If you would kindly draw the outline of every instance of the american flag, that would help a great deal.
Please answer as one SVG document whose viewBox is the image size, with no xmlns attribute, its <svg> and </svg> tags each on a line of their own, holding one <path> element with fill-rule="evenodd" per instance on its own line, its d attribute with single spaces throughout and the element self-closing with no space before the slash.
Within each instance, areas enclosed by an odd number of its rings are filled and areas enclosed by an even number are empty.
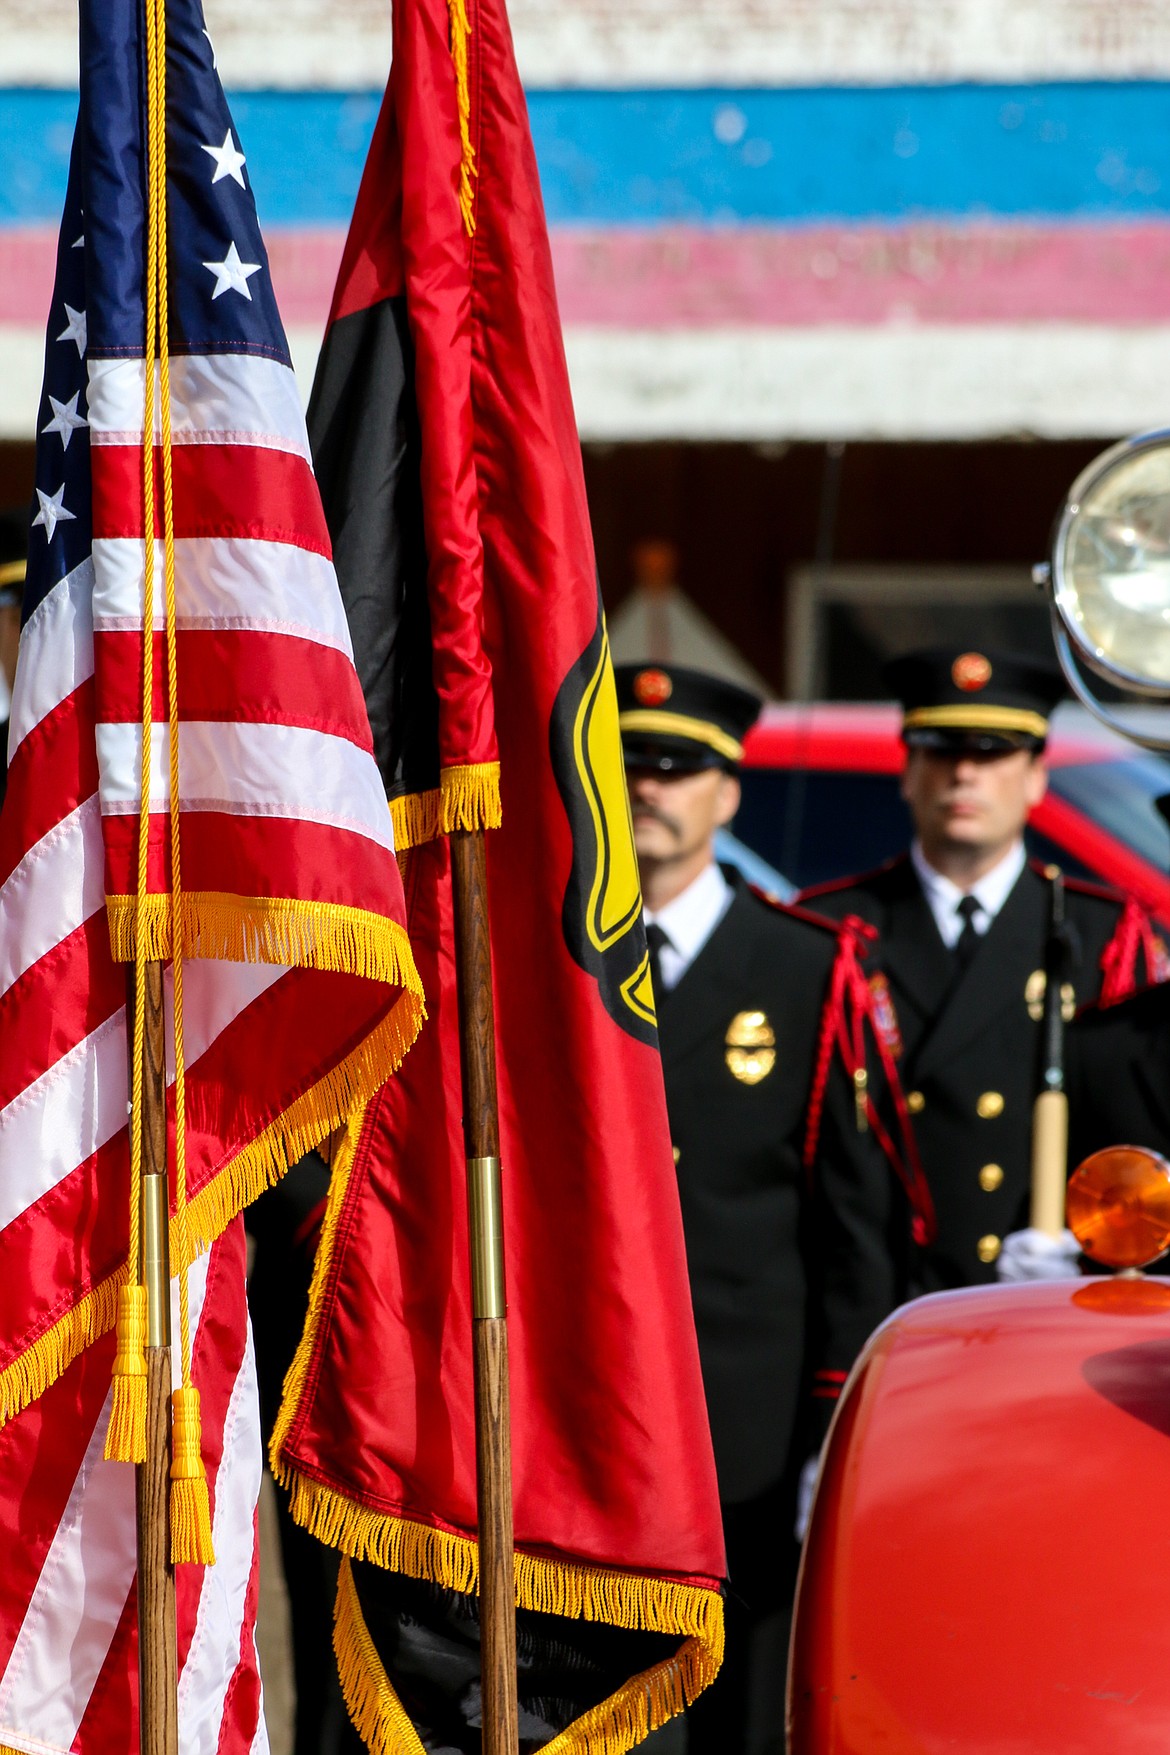
<svg viewBox="0 0 1170 1755">
<path fill-rule="evenodd" d="M 254 1376 L 243 1298 L 240 1207 L 380 1085 L 410 1045 L 422 1018 L 384 789 L 378 775 L 287 347 L 274 299 L 243 152 L 222 92 L 198 0 L 169 0 L 167 69 L 169 287 L 185 955 L 187 1174 L 195 1260 L 191 1275 L 194 1381 L 200 1386 L 218 1565 L 179 1568 L 180 1720 L 184 1753 L 264 1746 L 252 1630 L 256 1595 L 254 1512 L 260 1467 Z M 24 620 L 11 718 L 8 793 L 0 825 L 0 1554 L 0 1746 L 40 1751 L 132 1748 L 135 1688 L 133 1471 L 103 1460 L 115 1298 L 128 1254 L 126 968 L 132 945 L 138 831 L 143 603 L 144 201 L 143 28 L 135 0 L 82 0 L 80 105 L 48 327 Z M 157 542 L 149 890 L 161 901 L 171 886 L 161 544 Z"/>
</svg>

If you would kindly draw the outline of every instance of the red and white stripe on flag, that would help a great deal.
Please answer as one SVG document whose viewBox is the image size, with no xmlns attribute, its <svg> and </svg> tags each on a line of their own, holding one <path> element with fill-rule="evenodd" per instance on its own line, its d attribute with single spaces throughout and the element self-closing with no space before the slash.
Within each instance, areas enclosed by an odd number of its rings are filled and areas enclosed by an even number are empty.
<svg viewBox="0 0 1170 1755">
<path fill-rule="evenodd" d="M 188 1186 L 196 1248 L 206 1247 L 235 1212 L 379 1085 L 407 1050 L 422 1017 L 421 993 L 402 922 L 404 909 L 384 791 L 377 771 L 291 369 L 256 357 L 180 357 L 172 367 L 184 920 Z M 125 972 L 113 958 L 133 956 L 141 742 L 139 689 L 143 577 L 140 361 L 91 362 L 89 380 L 94 526 L 92 555 L 50 590 L 22 633 L 10 738 L 9 794 L 0 827 L 0 1164 L 0 1421 L 21 1407 L 110 1322 L 128 1245 Z M 168 728 L 160 695 L 152 733 L 150 955 L 169 951 Z M 160 543 L 155 622 L 162 623 Z"/>
<path fill-rule="evenodd" d="M 240 939 L 295 936 L 296 910 L 282 906 L 283 897 L 307 903 L 305 947 L 328 967 L 330 935 L 343 936 L 348 916 L 330 917 L 329 907 L 393 919 L 401 904 L 384 790 L 378 775 L 292 370 L 279 362 L 248 355 L 176 357 L 170 369 L 176 566 L 182 584 L 177 629 L 184 879 L 193 954 L 232 954 Z M 132 933 L 141 762 L 142 494 L 142 361 L 100 361 L 89 369 L 89 414 L 93 485 L 94 635 L 99 786 L 106 845 L 106 888 L 126 944 Z M 169 891 L 167 731 L 161 633 L 156 632 L 155 696 L 151 754 L 152 890 Z M 158 543 L 155 570 L 155 628 L 163 626 L 163 553 Z"/>
<path fill-rule="evenodd" d="M 111 1337 L 86 1351 L 40 1399 L 8 1424 L 0 1442 L 0 1690 L 0 1748 L 35 1755 L 113 1755 L 138 1749 L 134 1470 L 103 1459 L 113 1345 Z M 255 1639 L 258 1569 L 256 1506 L 262 1467 L 254 1363 L 245 1307 L 243 1221 L 236 1220 L 190 1272 L 194 1380 L 201 1392 L 217 1565 L 179 1568 L 177 1579 L 180 1745 L 184 1755 L 262 1755 L 267 1749 Z"/>
</svg>

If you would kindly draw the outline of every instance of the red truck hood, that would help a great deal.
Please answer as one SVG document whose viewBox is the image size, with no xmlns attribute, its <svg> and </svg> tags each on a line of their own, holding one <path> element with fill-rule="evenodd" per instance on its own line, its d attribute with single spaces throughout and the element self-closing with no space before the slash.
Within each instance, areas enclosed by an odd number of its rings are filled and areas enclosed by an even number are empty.
<svg viewBox="0 0 1170 1755">
<path fill-rule="evenodd" d="M 791 1755 L 1026 1755 L 1155 1755 L 1170 1747 L 1170 1286 L 1157 1279 L 982 1288 L 925 1298 L 903 1308 L 873 1337 L 854 1374 L 834 1423 L 805 1554 L 794 1639 L 790 1703 Z"/>
</svg>

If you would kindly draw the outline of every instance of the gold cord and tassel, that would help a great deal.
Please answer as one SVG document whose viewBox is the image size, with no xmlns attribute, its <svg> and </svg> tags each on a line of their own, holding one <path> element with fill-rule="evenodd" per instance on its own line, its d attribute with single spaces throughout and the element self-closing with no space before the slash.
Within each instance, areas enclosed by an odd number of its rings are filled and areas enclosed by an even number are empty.
<svg viewBox="0 0 1170 1755">
<path fill-rule="evenodd" d="M 178 1286 L 181 1387 L 172 1394 L 171 1543 L 174 1563 L 214 1564 L 207 1481 L 203 1461 L 199 1394 L 191 1382 L 191 1341 L 187 1263 L 190 1258 L 186 1185 L 185 1066 L 183 1023 L 184 934 L 180 850 L 181 802 L 179 782 L 179 733 L 176 618 L 177 612 L 169 355 L 165 134 L 165 0 L 153 0 L 155 47 L 151 123 L 160 150 L 152 153 L 152 181 L 158 242 L 157 281 L 164 562 L 165 635 L 168 727 L 174 1061 L 175 1065 L 175 1210 L 173 1222 L 179 1263 Z"/>
<path fill-rule="evenodd" d="M 119 1291 L 111 1416 L 105 1444 L 105 1459 L 138 1464 L 146 1460 L 147 1371 L 145 1353 L 147 1330 L 147 1295 L 143 1279 L 141 1236 L 142 1180 L 142 1127 L 145 1032 L 144 1005 L 146 957 L 142 933 L 135 946 L 134 1012 L 132 1042 L 130 1125 L 130 1203 L 128 1281 Z M 147 257 L 145 283 L 144 394 L 142 476 L 143 500 L 144 572 L 142 700 L 137 888 L 138 908 L 145 907 L 148 873 L 151 738 L 153 718 L 154 507 L 154 459 L 153 444 L 158 312 L 157 304 L 158 246 L 155 176 L 159 156 L 155 114 L 158 50 L 153 0 L 148 0 L 146 39 L 148 102 L 148 134 Z"/>
<path fill-rule="evenodd" d="M 147 1293 L 142 1283 L 120 1287 L 116 1325 L 117 1348 L 113 1369 L 113 1397 L 105 1448 L 106 1460 L 138 1463 L 146 1459 L 147 1374 L 145 1351 L 147 1328 Z"/>
<path fill-rule="evenodd" d="M 132 1067 L 129 1281 L 119 1292 L 113 1406 L 105 1453 L 114 1460 L 145 1461 L 148 1304 L 142 1265 L 142 1124 L 145 974 L 148 957 L 148 865 L 153 697 L 155 542 L 156 383 L 160 439 L 168 738 L 169 831 L 171 862 L 170 906 L 175 1076 L 175 1253 L 178 1259 L 180 1386 L 172 1395 L 171 1550 L 173 1562 L 214 1563 L 208 1488 L 203 1460 L 199 1395 L 191 1381 L 191 1342 L 187 1264 L 190 1258 L 185 1151 L 185 1064 L 183 1034 L 183 903 L 181 883 L 175 555 L 169 348 L 165 127 L 166 111 L 166 0 L 147 0 L 146 37 L 147 89 L 147 253 L 145 287 L 143 474 L 144 590 L 140 797 L 134 962 L 136 975 Z"/>
<path fill-rule="evenodd" d="M 471 115 L 469 65 L 469 40 L 471 29 L 465 0 L 448 0 L 450 39 L 450 51 L 455 70 L 461 150 L 458 187 L 458 198 L 465 228 L 469 236 L 474 236 L 476 222 L 473 180 L 478 174 L 475 152 L 471 137 Z"/>
<path fill-rule="evenodd" d="M 173 1560 L 214 1564 L 212 1546 L 208 1485 L 201 1452 L 201 1423 L 199 1390 L 187 1383 L 172 1393 L 171 1527 Z"/>
</svg>

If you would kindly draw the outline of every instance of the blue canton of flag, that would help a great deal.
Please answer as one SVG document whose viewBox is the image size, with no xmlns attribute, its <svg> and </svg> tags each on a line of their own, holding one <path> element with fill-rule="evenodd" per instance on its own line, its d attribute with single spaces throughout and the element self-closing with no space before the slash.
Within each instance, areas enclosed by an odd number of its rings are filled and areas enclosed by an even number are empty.
<svg viewBox="0 0 1170 1755">
<path fill-rule="evenodd" d="M 45 371 L 36 450 L 35 501 L 22 620 L 28 619 L 54 585 L 90 559 L 92 534 L 86 362 L 87 330 L 84 222 L 80 197 L 79 132 L 74 141 L 67 194 L 58 247 L 55 286 L 46 339 Z"/>
</svg>

